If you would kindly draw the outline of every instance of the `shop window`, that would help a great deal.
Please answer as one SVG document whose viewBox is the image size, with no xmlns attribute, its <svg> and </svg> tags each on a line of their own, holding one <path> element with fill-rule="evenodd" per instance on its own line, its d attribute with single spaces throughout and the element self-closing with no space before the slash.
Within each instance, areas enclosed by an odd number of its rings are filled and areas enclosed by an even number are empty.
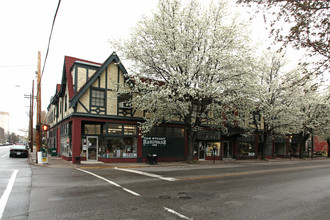
<svg viewBox="0 0 330 220">
<path fill-rule="evenodd" d="M 101 133 L 101 125 L 99 124 L 85 124 L 84 127 L 84 133 L 87 135 L 100 135 Z"/>
<path fill-rule="evenodd" d="M 221 143 L 219 142 L 207 142 L 206 155 L 207 156 L 216 156 L 220 156 L 221 148 Z M 214 149 L 215 151 L 215 155 L 214 154 Z"/>
<path fill-rule="evenodd" d="M 124 125 L 124 135 L 136 135 L 136 126 L 132 125 Z"/>
<path fill-rule="evenodd" d="M 286 143 L 275 143 L 275 153 L 278 155 L 286 155 Z"/>
<path fill-rule="evenodd" d="M 100 148 L 101 152 L 99 152 L 99 156 L 106 158 L 136 158 L 137 156 L 137 138 L 131 137 L 125 137 L 123 138 L 115 138 L 107 139 L 105 148 Z"/>
<path fill-rule="evenodd" d="M 118 135 L 122 134 L 122 127 L 124 127 L 120 124 L 108 124 L 108 134 L 112 135 L 116 135 L 116 134 Z"/>
<path fill-rule="evenodd" d="M 243 156 L 255 156 L 255 148 L 254 143 L 242 142 L 238 142 L 238 155 Z"/>
<path fill-rule="evenodd" d="M 101 107 L 105 107 L 105 92 L 103 90 L 99 90 L 93 89 L 91 91 L 91 105 L 94 106 Z"/>
</svg>

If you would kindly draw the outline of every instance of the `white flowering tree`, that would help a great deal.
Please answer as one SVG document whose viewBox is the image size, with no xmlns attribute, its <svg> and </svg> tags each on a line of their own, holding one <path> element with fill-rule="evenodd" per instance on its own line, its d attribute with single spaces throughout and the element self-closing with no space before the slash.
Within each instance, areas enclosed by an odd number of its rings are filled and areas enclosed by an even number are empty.
<svg viewBox="0 0 330 220">
<path fill-rule="evenodd" d="M 315 135 L 319 136 L 327 141 L 329 146 L 330 134 L 330 93 L 326 90 L 322 91 L 322 85 L 309 82 L 305 87 L 304 91 L 302 91 L 300 112 L 301 114 L 300 126 L 301 146 L 305 146 L 306 142 L 310 136 Z M 300 157 L 302 157 L 302 149 L 300 152 Z"/>
<path fill-rule="evenodd" d="M 197 0 L 189 0 L 186 5 L 182 5 L 180 0 L 159 0 L 157 11 L 149 17 L 143 18 L 132 31 L 130 39 L 118 46 L 118 51 L 122 52 L 125 58 L 132 61 L 134 69 L 130 70 L 134 80 L 133 92 L 138 95 L 133 97 L 134 106 L 138 109 L 143 110 L 149 115 L 141 125 L 143 131 L 148 132 L 152 127 L 161 123 L 173 121 L 176 117 L 184 125 L 188 140 L 188 161 L 193 160 L 193 145 L 196 132 L 201 128 L 202 124 L 209 122 L 219 129 L 224 125 L 220 112 L 225 105 L 228 111 L 234 102 L 237 106 L 242 94 L 242 90 L 249 79 L 251 62 L 250 55 L 252 50 L 248 47 L 249 43 L 244 25 L 240 24 L 234 19 L 230 19 L 225 3 L 221 2 L 216 4 L 212 3 L 204 8 Z M 209 117 L 216 112 L 220 117 Z"/>
<path fill-rule="evenodd" d="M 286 69 L 285 58 L 281 54 L 266 52 L 256 65 L 255 85 L 255 89 L 251 91 L 251 105 L 252 115 L 250 123 L 254 124 L 254 131 L 258 136 L 261 158 L 264 159 L 267 142 L 274 135 L 285 135 L 291 132 L 297 132 L 300 128 L 300 120 L 302 116 L 300 112 L 300 96 L 305 80 L 302 76 L 303 70 L 299 69 L 299 68 L 291 70 Z"/>
<path fill-rule="evenodd" d="M 324 104 L 321 108 L 323 113 L 323 121 L 321 118 L 321 123 L 319 127 L 316 130 L 316 134 L 322 138 L 327 141 L 328 147 L 328 158 L 330 158 L 330 86 L 328 86 L 324 91 L 322 94 L 322 99 Z"/>
</svg>

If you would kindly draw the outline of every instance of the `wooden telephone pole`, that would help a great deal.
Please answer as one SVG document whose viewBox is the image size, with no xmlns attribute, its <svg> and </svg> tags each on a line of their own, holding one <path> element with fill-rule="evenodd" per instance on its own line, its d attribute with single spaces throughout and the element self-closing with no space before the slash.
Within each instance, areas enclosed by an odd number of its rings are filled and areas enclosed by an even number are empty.
<svg viewBox="0 0 330 220">
<path fill-rule="evenodd" d="M 37 129 L 36 134 L 36 163 L 38 163 L 38 152 L 40 152 L 41 146 L 41 133 L 40 128 L 41 120 L 41 54 L 39 50 L 38 52 L 38 61 L 37 80 L 37 116 L 36 118 L 37 122 L 37 126 L 39 129 Z"/>
<path fill-rule="evenodd" d="M 33 118 L 34 112 L 33 114 L 34 108 L 34 81 L 33 79 L 32 86 L 32 95 L 30 107 L 31 106 L 30 110 L 31 108 L 30 113 L 30 130 L 31 134 L 30 139 L 30 148 L 32 153 L 33 151 Z"/>
<path fill-rule="evenodd" d="M 31 95 L 24 95 L 25 98 L 29 98 L 30 99 L 30 103 L 29 118 L 30 116 L 29 125 L 29 147 L 32 153 L 33 151 L 33 134 L 34 136 L 33 129 L 33 118 L 34 112 L 33 114 L 34 106 L 33 108 L 34 102 L 34 79 L 32 82 L 32 93 L 29 94 Z"/>
</svg>

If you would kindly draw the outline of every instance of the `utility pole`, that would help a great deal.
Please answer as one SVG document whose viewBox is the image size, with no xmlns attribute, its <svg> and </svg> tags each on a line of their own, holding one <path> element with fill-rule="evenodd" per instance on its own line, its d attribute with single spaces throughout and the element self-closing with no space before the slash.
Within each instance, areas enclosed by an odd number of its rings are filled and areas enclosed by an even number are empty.
<svg viewBox="0 0 330 220">
<path fill-rule="evenodd" d="M 32 86 L 32 94 L 31 103 L 30 107 L 31 105 L 30 116 L 30 133 L 31 131 L 30 140 L 30 146 L 29 146 L 31 150 L 32 153 L 33 151 L 33 138 L 34 134 L 33 130 L 33 126 L 34 106 L 34 81 L 33 79 Z"/>
<path fill-rule="evenodd" d="M 39 50 L 38 52 L 38 61 L 37 80 L 37 125 L 40 125 L 41 123 L 41 54 Z M 37 129 L 36 134 L 36 163 L 38 163 L 38 152 L 40 152 L 41 146 L 41 133 L 40 129 Z M 38 126 L 39 128 L 41 127 L 39 126 Z"/>
<path fill-rule="evenodd" d="M 32 102 L 31 107 L 31 130 L 32 134 L 30 138 L 30 147 L 32 153 L 33 151 L 33 141 L 34 135 L 33 128 L 33 124 L 34 108 L 34 97 L 35 99 L 34 94 L 34 81 L 33 79 L 32 86 L 32 99 L 31 104 Z"/>
<path fill-rule="evenodd" d="M 24 95 L 25 98 L 29 98 L 30 99 L 30 103 L 29 118 L 30 116 L 29 125 L 29 147 L 32 153 L 33 151 L 33 134 L 34 136 L 33 127 L 33 118 L 34 112 L 33 114 L 34 106 L 34 99 L 37 97 L 34 97 L 34 79 L 32 82 L 32 93 L 29 94 L 31 95 Z"/>
</svg>

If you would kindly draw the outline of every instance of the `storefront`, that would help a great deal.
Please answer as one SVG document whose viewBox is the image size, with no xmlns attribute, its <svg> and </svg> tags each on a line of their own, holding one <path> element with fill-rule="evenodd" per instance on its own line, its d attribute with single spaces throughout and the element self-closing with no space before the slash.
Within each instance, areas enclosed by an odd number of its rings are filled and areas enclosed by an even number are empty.
<svg viewBox="0 0 330 220">
<path fill-rule="evenodd" d="M 223 158 L 233 158 L 233 142 L 229 141 L 224 141 L 222 142 L 223 148 Z"/>
<path fill-rule="evenodd" d="M 67 122 L 69 123 L 62 124 L 60 127 L 60 149 L 61 155 L 67 158 L 73 157 L 72 156 L 72 151 L 71 126 L 71 122 Z"/>
<path fill-rule="evenodd" d="M 80 157 L 81 157 L 88 161 L 96 161 L 98 160 L 107 162 L 111 162 L 111 160 L 120 159 L 126 159 L 137 158 L 137 126 L 132 124 L 127 124 L 107 122 L 98 122 L 82 121 L 82 131 L 81 150 Z"/>
<path fill-rule="evenodd" d="M 221 149 L 221 145 L 220 138 L 221 136 L 219 131 L 215 130 L 202 130 L 197 132 L 196 139 L 194 145 L 194 159 L 197 160 L 208 160 L 217 159 L 217 160 L 221 159 L 221 153 L 222 155 Z"/>
<path fill-rule="evenodd" d="M 255 137 L 251 136 L 252 137 L 238 137 L 237 140 L 237 157 L 235 158 L 240 159 L 245 159 L 254 158 L 257 156 L 256 147 L 256 142 Z"/>
</svg>

